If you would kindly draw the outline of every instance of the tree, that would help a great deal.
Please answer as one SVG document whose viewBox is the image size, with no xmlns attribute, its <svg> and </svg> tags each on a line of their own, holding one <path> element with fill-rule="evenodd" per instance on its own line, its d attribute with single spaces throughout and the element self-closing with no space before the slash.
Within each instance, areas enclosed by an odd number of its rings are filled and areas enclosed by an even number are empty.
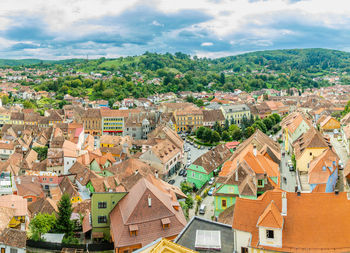
<svg viewBox="0 0 350 253">
<path fill-rule="evenodd" d="M 263 119 L 263 123 L 264 123 L 268 131 L 269 130 L 272 128 L 273 124 L 273 123 L 269 117 L 267 117 Z"/>
<path fill-rule="evenodd" d="M 233 140 L 236 140 L 237 141 L 241 139 L 242 137 L 242 131 L 240 129 L 236 129 L 232 132 L 232 136 Z"/>
<path fill-rule="evenodd" d="M 25 100 L 23 103 L 23 107 L 26 109 L 31 109 L 35 108 L 35 105 L 31 102 L 29 100 Z"/>
<path fill-rule="evenodd" d="M 45 160 L 47 157 L 48 147 L 46 146 L 44 147 L 33 147 L 33 150 L 38 153 L 38 159 L 41 161 Z"/>
<path fill-rule="evenodd" d="M 107 99 L 109 99 L 115 96 L 115 91 L 112 89 L 107 89 L 102 92 L 102 96 Z"/>
<path fill-rule="evenodd" d="M 207 142 L 211 142 L 212 138 L 212 130 L 211 130 L 208 128 L 206 128 L 203 134 L 203 138 L 202 139 Z"/>
<path fill-rule="evenodd" d="M 220 80 L 219 80 L 221 84 L 225 84 L 225 75 L 226 74 L 222 73 L 220 75 Z"/>
<path fill-rule="evenodd" d="M 35 216 L 30 222 L 29 226 L 31 234 L 31 239 L 36 241 L 40 241 L 42 235 L 49 232 L 53 229 L 56 222 L 56 217 L 54 214 L 50 214 L 52 215 L 46 213 L 44 214 L 39 213 L 35 215 Z"/>
<path fill-rule="evenodd" d="M 226 118 L 224 128 L 226 131 L 229 130 L 229 120 L 227 119 Z"/>
<path fill-rule="evenodd" d="M 254 134 L 254 129 L 251 125 L 251 127 L 247 127 L 244 131 L 244 136 L 245 138 L 249 138 L 250 136 Z"/>
<path fill-rule="evenodd" d="M 223 131 L 222 136 L 222 140 L 227 141 L 231 140 L 230 139 L 230 136 L 227 131 Z"/>
<path fill-rule="evenodd" d="M 220 135 L 217 131 L 213 131 L 215 132 L 212 132 L 211 141 L 216 143 L 217 142 L 221 141 L 220 140 Z M 226 131 L 223 132 L 226 132 L 227 136 L 229 137 Z"/>
<path fill-rule="evenodd" d="M 203 138 L 203 134 L 206 129 L 206 128 L 202 126 L 198 128 L 196 132 L 196 136 L 198 139 L 202 139 Z"/>
<path fill-rule="evenodd" d="M 9 97 L 7 96 L 2 96 L 1 98 L 3 106 L 4 105 L 5 105 L 9 103 Z"/>
<path fill-rule="evenodd" d="M 281 118 L 279 114 L 275 113 L 270 116 L 273 117 L 275 120 L 275 124 L 279 123 L 281 120 Z"/>
<path fill-rule="evenodd" d="M 59 212 L 58 213 L 58 217 L 56 223 L 56 228 L 57 232 L 64 233 L 65 233 L 65 237 L 67 237 L 71 236 L 74 228 L 74 223 L 70 220 L 72 212 L 72 206 L 69 195 L 66 193 L 62 195 L 61 199 L 58 204 L 58 208 Z"/>
<path fill-rule="evenodd" d="M 213 129 L 218 132 L 221 133 L 222 131 L 222 129 L 221 124 L 220 124 L 216 121 L 214 124 Z"/>
</svg>

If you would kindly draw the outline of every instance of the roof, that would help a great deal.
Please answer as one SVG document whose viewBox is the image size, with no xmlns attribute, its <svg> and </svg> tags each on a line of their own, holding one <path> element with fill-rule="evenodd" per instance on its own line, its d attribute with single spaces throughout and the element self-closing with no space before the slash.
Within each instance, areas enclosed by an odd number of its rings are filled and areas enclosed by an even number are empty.
<svg viewBox="0 0 350 253">
<path fill-rule="evenodd" d="M 24 197 L 29 196 L 35 196 L 40 197 L 45 195 L 37 176 L 29 176 L 21 175 L 23 176 L 16 177 L 16 180 L 17 194 Z"/>
<path fill-rule="evenodd" d="M 217 109 L 219 110 L 203 110 L 203 122 L 209 122 L 224 121 L 225 119 L 225 118 L 221 110 Z"/>
<path fill-rule="evenodd" d="M 133 252 L 138 253 L 159 253 L 172 252 L 185 253 L 183 252 L 193 253 L 198 252 L 189 249 L 173 242 L 164 238 L 161 238 L 157 240 L 142 248 L 135 251 Z"/>
<path fill-rule="evenodd" d="M 177 209 L 173 206 L 174 202 L 170 195 L 160 190 L 150 182 L 144 178 L 142 178 L 131 188 L 129 192 L 114 208 L 110 214 L 111 226 L 111 234 L 113 235 L 115 248 L 120 247 L 137 244 L 144 246 L 161 237 L 169 237 L 178 235 L 187 223 L 181 208 Z M 138 232 L 136 237 L 130 235 L 129 228 L 130 225 L 137 225 Z M 166 229 L 162 229 L 161 220 L 167 217 L 170 221 L 170 226 Z M 151 206 L 148 205 L 151 201 Z"/>
<path fill-rule="evenodd" d="M 27 200 L 22 197 L 23 196 L 13 195 L 2 195 L 4 196 L 0 196 L 0 207 L 4 207 L 13 208 L 15 211 L 14 215 L 17 216 L 25 216 L 28 214 L 27 209 Z"/>
<path fill-rule="evenodd" d="M 308 183 L 311 184 L 325 184 L 328 182 L 329 176 L 333 174 L 338 165 L 339 159 L 338 155 L 334 152 L 333 151 L 333 150 L 329 148 L 325 150 L 324 149 L 323 153 L 310 162 L 308 176 Z"/>
<path fill-rule="evenodd" d="M 350 201 L 345 192 L 341 192 L 337 195 L 333 193 L 301 193 L 299 197 L 297 193 L 286 192 L 287 204 L 287 215 L 283 216 L 284 222 L 282 232 L 282 242 L 283 248 L 268 247 L 259 245 L 259 235 L 257 223 L 266 209 L 273 201 L 278 210 L 282 210 L 282 190 L 273 190 L 265 193 L 256 200 L 237 198 L 236 200 L 233 224 L 234 229 L 251 233 L 252 235 L 250 246 L 254 248 L 262 248 L 286 252 L 349 252 L 349 248 L 350 234 L 346 232 L 350 229 L 350 218 L 348 214 L 350 211 Z"/>
<path fill-rule="evenodd" d="M 280 211 L 275 204 L 273 200 L 271 202 L 266 208 L 258 220 L 257 225 L 258 226 L 269 228 L 279 228 L 279 229 L 283 228 L 283 218 L 280 212 Z"/>
<path fill-rule="evenodd" d="M 220 231 L 221 235 L 221 251 L 219 252 L 226 253 L 230 253 L 234 252 L 234 233 L 232 227 L 228 225 L 217 222 L 212 221 L 195 216 L 188 222 L 186 226 L 177 237 L 174 242 L 178 244 L 199 252 L 208 252 L 208 250 L 201 250 L 195 248 L 196 234 L 197 230 Z"/>
<path fill-rule="evenodd" d="M 226 148 L 225 144 L 220 144 L 213 149 L 207 152 L 201 156 L 196 159 L 193 163 L 193 165 L 201 166 L 202 167 L 206 170 L 207 174 L 211 173 L 213 171 L 226 161 L 228 159 L 229 159 L 232 154 L 228 148 Z"/>
<path fill-rule="evenodd" d="M 295 155 L 297 160 L 303 153 L 307 148 L 326 148 L 331 147 L 331 145 L 319 131 L 312 127 L 305 133 L 300 136 L 293 144 L 295 151 Z"/>
<path fill-rule="evenodd" d="M 326 125 L 330 120 L 333 120 L 339 123 L 335 118 L 331 116 L 327 116 L 321 123 L 320 121 L 320 127 L 322 127 Z"/>
<path fill-rule="evenodd" d="M 37 214 L 40 213 L 47 213 L 49 214 L 56 213 L 54 214 L 58 213 L 58 208 L 55 202 L 50 198 L 40 198 L 36 200 L 38 201 L 33 202 L 28 205 L 28 209 L 32 218 L 33 217 Z"/>
<path fill-rule="evenodd" d="M 27 238 L 26 231 L 10 228 L 7 228 L 1 233 L 0 238 L 0 244 L 5 244 L 5 245 L 17 248 L 24 249 L 26 248 L 26 240 Z"/>
</svg>

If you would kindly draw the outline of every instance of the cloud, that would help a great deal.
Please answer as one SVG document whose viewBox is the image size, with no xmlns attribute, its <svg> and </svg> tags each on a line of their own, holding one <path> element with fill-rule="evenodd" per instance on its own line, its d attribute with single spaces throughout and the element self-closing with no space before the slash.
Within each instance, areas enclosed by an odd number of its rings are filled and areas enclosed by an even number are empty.
<svg viewBox="0 0 350 253">
<path fill-rule="evenodd" d="M 90 58 L 104 56 L 111 57 L 140 54 L 146 51 L 163 53 L 180 51 L 194 55 L 216 57 L 258 50 L 288 48 L 321 47 L 349 50 L 350 32 L 350 12 L 342 0 L 232 0 L 152 0 L 147 2 L 139 0 L 121 0 L 117 3 L 112 0 L 67 0 L 55 1 L 35 0 L 35 9 L 33 0 L 20 0 L 16 1 L 2 0 L 2 7 L 0 11 L 0 51 L 3 58 L 59 58 L 84 57 L 88 54 Z"/>
<path fill-rule="evenodd" d="M 207 47 L 205 46 L 213 46 L 213 43 L 211 42 L 204 42 L 200 44 L 202 45 L 201 46 Z"/>
</svg>

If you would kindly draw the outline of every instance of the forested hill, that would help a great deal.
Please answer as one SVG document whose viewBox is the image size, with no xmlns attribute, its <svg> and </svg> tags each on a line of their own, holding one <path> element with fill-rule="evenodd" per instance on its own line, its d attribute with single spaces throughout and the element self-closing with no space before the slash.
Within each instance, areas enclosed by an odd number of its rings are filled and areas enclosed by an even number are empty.
<svg viewBox="0 0 350 253">
<path fill-rule="evenodd" d="M 326 49 L 294 49 L 286 50 L 261 51 L 214 59 L 193 57 L 179 52 L 174 54 L 159 54 L 146 52 L 142 55 L 109 59 L 103 58 L 91 60 L 75 59 L 61 61 L 18 60 L 12 68 L 17 70 L 26 67 L 35 67 L 41 69 L 51 69 L 59 74 L 63 72 L 80 73 L 100 73 L 105 76 L 116 76 L 98 85 L 96 80 L 85 80 L 90 77 L 78 76 L 79 82 L 76 81 L 77 77 L 70 77 L 66 75 L 54 82 L 50 81 L 39 84 L 32 84 L 36 90 L 52 90 L 64 94 L 68 93 L 74 95 L 79 94 L 84 95 L 88 90 L 93 98 L 103 98 L 108 93 L 111 98 L 116 96 L 118 100 L 128 96 L 146 96 L 156 92 L 203 91 L 211 91 L 215 90 L 232 91 L 239 89 L 250 91 L 264 88 L 285 89 L 289 87 L 304 88 L 326 86 L 330 84 L 327 80 L 337 77 L 341 83 L 350 84 L 350 53 Z M 0 60 L 0 65 L 9 65 L 5 60 Z M 93 86 L 97 87 L 93 93 L 89 91 Z M 84 86 L 77 85 L 77 83 L 89 84 Z M 47 80 L 46 75 L 40 78 Z M 103 96 L 105 89 L 109 91 Z M 19 64 L 23 61 L 23 65 Z"/>
</svg>

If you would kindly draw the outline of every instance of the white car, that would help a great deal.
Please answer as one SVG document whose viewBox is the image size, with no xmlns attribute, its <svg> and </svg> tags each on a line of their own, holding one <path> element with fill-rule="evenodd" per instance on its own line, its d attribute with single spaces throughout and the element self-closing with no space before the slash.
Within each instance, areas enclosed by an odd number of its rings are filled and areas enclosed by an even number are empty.
<svg viewBox="0 0 350 253">
<path fill-rule="evenodd" d="M 215 179 L 213 176 L 209 181 L 209 183 L 208 181 L 209 185 L 212 185 L 214 183 Z"/>
</svg>

